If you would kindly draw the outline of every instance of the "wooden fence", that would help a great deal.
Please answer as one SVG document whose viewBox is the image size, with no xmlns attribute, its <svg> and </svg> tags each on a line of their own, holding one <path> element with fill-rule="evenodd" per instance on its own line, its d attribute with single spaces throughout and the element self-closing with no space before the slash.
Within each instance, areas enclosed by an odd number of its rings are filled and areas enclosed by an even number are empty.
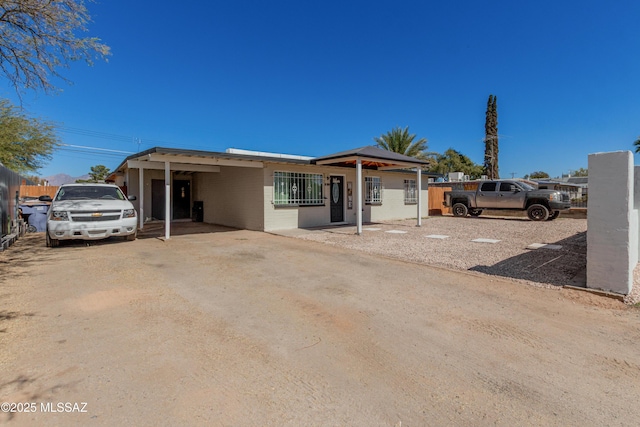
<svg viewBox="0 0 640 427">
<path fill-rule="evenodd" d="M 46 186 L 24 185 L 20 185 L 20 198 L 31 197 L 39 197 L 43 195 L 49 195 L 52 199 L 60 186 Z M 120 186 L 120 189 L 125 193 L 123 194 L 128 195 L 126 186 Z"/>
<path fill-rule="evenodd" d="M 20 198 L 29 197 L 38 197 L 44 195 L 49 195 L 52 199 L 59 187 L 57 186 L 46 186 L 24 185 L 20 185 Z"/>
<path fill-rule="evenodd" d="M 428 195 L 429 215 L 439 215 L 450 214 L 451 212 L 450 208 L 443 207 L 444 197 L 444 192 L 453 190 L 451 187 L 436 187 L 428 186 Z"/>
</svg>

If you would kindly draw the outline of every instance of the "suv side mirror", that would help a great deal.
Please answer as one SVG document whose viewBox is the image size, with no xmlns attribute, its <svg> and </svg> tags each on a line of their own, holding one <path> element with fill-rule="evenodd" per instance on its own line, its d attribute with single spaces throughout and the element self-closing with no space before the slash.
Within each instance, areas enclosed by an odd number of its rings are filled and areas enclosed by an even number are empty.
<svg viewBox="0 0 640 427">
<path fill-rule="evenodd" d="M 52 198 L 48 195 L 41 195 L 43 196 L 39 196 L 38 200 L 40 201 L 47 202 L 52 202 Z"/>
<path fill-rule="evenodd" d="M 130 201 L 134 201 L 137 200 L 137 197 L 134 195 L 130 195 L 126 198 Z"/>
</svg>

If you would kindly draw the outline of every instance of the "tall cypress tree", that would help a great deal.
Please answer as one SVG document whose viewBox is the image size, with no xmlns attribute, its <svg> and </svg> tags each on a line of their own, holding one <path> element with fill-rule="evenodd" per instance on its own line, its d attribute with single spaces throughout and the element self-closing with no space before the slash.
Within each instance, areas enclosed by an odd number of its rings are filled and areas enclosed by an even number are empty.
<svg viewBox="0 0 640 427">
<path fill-rule="evenodd" d="M 490 94 L 487 104 L 485 127 L 485 144 L 484 167 L 485 176 L 486 174 L 489 179 L 499 179 L 498 164 L 498 137 L 497 102 L 497 97 Z"/>
</svg>

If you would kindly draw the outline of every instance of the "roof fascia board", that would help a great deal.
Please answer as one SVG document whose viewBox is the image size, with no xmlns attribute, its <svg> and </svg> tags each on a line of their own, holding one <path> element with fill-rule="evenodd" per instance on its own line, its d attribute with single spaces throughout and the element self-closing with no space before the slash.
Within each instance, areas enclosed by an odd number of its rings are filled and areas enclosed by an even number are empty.
<svg viewBox="0 0 640 427">
<path fill-rule="evenodd" d="M 194 172 L 220 172 L 220 167 L 212 165 L 204 165 L 170 162 L 170 169 L 172 170 Z M 145 161 L 130 160 L 126 162 L 128 168 L 148 169 L 155 170 L 165 170 L 165 162 Z"/>
<path fill-rule="evenodd" d="M 387 159 L 382 159 L 373 157 L 363 156 L 349 156 L 349 157 L 320 160 L 315 163 L 318 165 L 329 165 L 338 163 L 356 161 L 359 159 L 362 161 L 369 161 L 375 163 L 386 163 L 390 166 L 382 166 L 378 167 L 378 170 L 385 170 L 403 168 L 414 168 L 423 166 L 424 163 L 415 163 L 398 161 Z"/>
<path fill-rule="evenodd" d="M 416 167 L 420 168 L 424 165 L 420 164 L 414 163 L 408 163 L 397 162 L 390 166 L 386 166 L 378 167 L 378 170 L 391 170 L 401 168 L 410 168 L 415 169 Z"/>
<path fill-rule="evenodd" d="M 351 156 L 347 157 L 337 157 L 335 158 L 316 161 L 315 164 L 320 165 L 328 165 L 343 162 L 356 161 L 357 159 L 361 159 L 365 160 L 362 157 L 358 156 Z"/>
<path fill-rule="evenodd" d="M 148 156 L 151 161 L 180 163 L 205 165 L 224 166 L 231 166 L 255 168 L 263 168 L 264 166 L 263 161 L 241 160 L 234 160 L 215 157 L 194 157 L 174 155 L 164 155 L 156 153 L 153 153 Z"/>
</svg>

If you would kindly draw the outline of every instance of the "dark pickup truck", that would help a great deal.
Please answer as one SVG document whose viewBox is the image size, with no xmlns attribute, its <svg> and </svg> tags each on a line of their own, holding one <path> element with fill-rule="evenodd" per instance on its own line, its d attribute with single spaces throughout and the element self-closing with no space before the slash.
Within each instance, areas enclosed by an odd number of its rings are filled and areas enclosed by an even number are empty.
<svg viewBox="0 0 640 427">
<path fill-rule="evenodd" d="M 464 217 L 468 215 L 478 216 L 482 213 L 483 209 L 526 210 L 529 218 L 534 221 L 552 220 L 557 218 L 562 210 L 570 209 L 570 198 L 568 193 L 552 190 L 539 190 L 523 182 L 507 180 L 498 180 L 494 181 L 480 181 L 476 191 L 446 191 L 444 205 L 451 208 L 454 216 Z"/>
</svg>

